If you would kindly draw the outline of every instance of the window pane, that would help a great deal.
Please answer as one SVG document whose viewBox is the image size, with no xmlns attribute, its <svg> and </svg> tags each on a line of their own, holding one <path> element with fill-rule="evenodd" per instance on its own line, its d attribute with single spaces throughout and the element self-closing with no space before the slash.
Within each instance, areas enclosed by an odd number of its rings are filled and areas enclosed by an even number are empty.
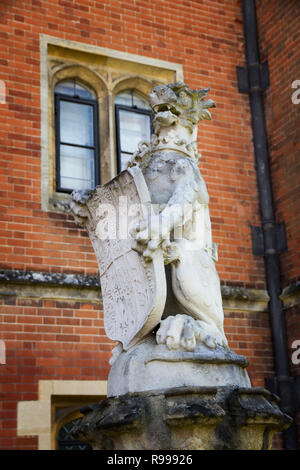
<svg viewBox="0 0 300 470">
<path fill-rule="evenodd" d="M 81 418 L 78 418 L 67 423 L 60 428 L 58 436 L 58 450 L 92 450 L 91 446 L 85 443 L 75 440 L 72 434 L 76 426 L 81 420 Z"/>
<path fill-rule="evenodd" d="M 130 90 L 128 90 L 117 95 L 115 99 L 115 104 L 118 104 L 127 106 L 132 107 L 134 106 L 140 109 L 144 109 L 151 110 L 147 100 L 143 97 L 135 92 Z"/>
<path fill-rule="evenodd" d="M 76 81 L 75 90 L 76 95 L 80 97 L 81 98 L 86 98 L 88 99 L 95 98 L 95 94 L 91 92 L 87 89 L 78 83 Z"/>
<path fill-rule="evenodd" d="M 123 110 L 119 110 L 120 132 L 120 136 L 121 152 L 128 152 L 132 153 L 136 151 L 138 143 L 142 140 L 150 140 L 150 128 L 151 130 L 150 116 Z"/>
<path fill-rule="evenodd" d="M 55 88 L 55 92 L 63 94 L 73 96 L 71 97 L 78 96 L 84 98 L 92 99 L 95 98 L 95 93 L 94 93 L 78 83 L 73 80 L 69 80 L 58 83 Z"/>
<path fill-rule="evenodd" d="M 133 95 L 133 106 L 135 106 L 140 109 L 146 109 L 150 110 L 151 109 L 147 101 L 145 100 L 141 97 L 135 93 Z"/>
<path fill-rule="evenodd" d="M 94 150 L 69 146 L 65 145 L 60 145 L 60 187 L 67 189 L 94 189 L 95 173 Z"/>
<path fill-rule="evenodd" d="M 123 105 L 131 107 L 132 105 L 132 93 L 129 91 L 120 94 L 116 96 L 115 101 L 116 105 L 117 104 Z"/>
<path fill-rule="evenodd" d="M 94 142 L 93 129 L 93 107 L 89 105 L 65 101 L 61 100 L 60 105 L 60 138 L 62 142 L 77 144 L 87 146 L 93 146 Z"/>
<path fill-rule="evenodd" d="M 55 92 L 72 96 L 74 96 L 75 83 L 72 79 L 72 81 L 67 81 L 61 82 L 55 86 Z"/>
</svg>

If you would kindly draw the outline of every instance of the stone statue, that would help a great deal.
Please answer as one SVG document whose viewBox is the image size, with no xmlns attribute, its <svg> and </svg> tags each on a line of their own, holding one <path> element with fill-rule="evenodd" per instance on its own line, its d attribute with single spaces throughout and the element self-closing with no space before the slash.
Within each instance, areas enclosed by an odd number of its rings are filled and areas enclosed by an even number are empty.
<svg viewBox="0 0 300 470">
<path fill-rule="evenodd" d="M 218 345 L 228 346 L 224 332 L 222 302 L 219 279 L 215 267 L 217 256 L 216 246 L 212 242 L 211 228 L 208 205 L 209 199 L 205 183 L 198 168 L 199 155 L 197 151 L 197 129 L 199 120 L 212 118 L 207 108 L 215 107 L 213 100 L 204 100 L 209 89 L 191 91 L 183 82 L 170 85 L 155 87 L 150 94 L 150 104 L 153 110 L 153 123 L 155 131 L 151 144 L 141 142 L 140 149 L 135 155 L 130 165 L 138 165 L 142 170 L 150 195 L 152 204 L 156 205 L 158 212 L 152 219 L 144 221 L 136 228 L 137 250 L 141 249 L 145 258 L 151 258 L 154 251 L 162 249 L 165 264 L 171 264 L 172 274 L 172 288 L 178 303 L 178 316 L 169 316 L 163 320 L 156 336 L 158 343 L 166 343 L 169 349 L 177 349 L 182 348 L 190 351 L 194 350 L 197 341 L 204 342 L 209 348 L 214 348 Z"/>
<path fill-rule="evenodd" d="M 228 347 L 223 327 L 224 318 L 219 278 L 215 266 L 217 259 L 217 247 L 212 241 L 211 226 L 208 206 L 209 198 L 205 183 L 198 168 L 197 137 L 198 121 L 212 118 L 208 109 L 215 107 L 215 102 L 205 99 L 209 89 L 191 90 L 184 82 L 154 87 L 149 98 L 153 113 L 154 134 L 150 142 L 141 142 L 127 169 L 106 184 L 88 192 L 76 191 L 71 195 L 71 208 L 77 221 L 87 228 L 98 260 L 104 308 L 104 324 L 107 335 L 120 343 L 113 351 L 108 387 L 109 394 L 114 395 L 151 388 L 163 376 L 167 386 L 190 385 L 211 385 L 220 380 L 219 373 L 209 379 L 207 373 L 199 375 L 199 368 L 208 362 L 231 364 L 228 378 L 223 372 L 223 381 L 232 383 L 232 361 L 236 362 L 234 382 L 249 385 L 249 380 L 244 368 L 248 362 L 244 357 L 235 355 Z M 129 367 L 138 350 L 139 366 Z M 167 377 L 163 370 L 165 366 L 168 372 Z M 178 383 L 178 373 L 183 376 Z"/>
<path fill-rule="evenodd" d="M 205 99 L 209 89 L 191 91 L 183 82 L 155 87 L 150 94 L 154 132 L 151 142 L 141 142 L 127 169 L 106 184 L 92 191 L 74 192 L 71 197 L 70 206 L 76 221 L 87 229 L 98 260 L 104 312 L 104 325 L 107 335 L 118 343 L 113 352 L 108 380 L 108 398 L 81 410 L 84 416 L 75 433 L 75 437 L 89 443 L 95 449 L 183 449 L 270 449 L 274 432 L 288 427 L 291 420 L 279 410 L 277 397 L 262 389 L 252 389 L 246 370 L 248 359 L 233 352 L 228 346 L 223 327 L 224 319 L 219 279 L 215 268 L 217 249 L 212 240 L 208 203 L 209 199 L 205 183 L 198 168 L 197 139 L 197 126 L 200 119 L 211 119 L 208 109 L 215 106 L 214 101 Z"/>
</svg>

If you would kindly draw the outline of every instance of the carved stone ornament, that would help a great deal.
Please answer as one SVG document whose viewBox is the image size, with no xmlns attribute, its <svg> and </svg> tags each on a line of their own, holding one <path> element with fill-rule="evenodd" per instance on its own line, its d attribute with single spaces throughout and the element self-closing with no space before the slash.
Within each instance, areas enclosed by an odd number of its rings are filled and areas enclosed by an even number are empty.
<svg viewBox="0 0 300 470">
<path fill-rule="evenodd" d="M 166 284 L 162 251 L 158 249 L 152 259 L 146 261 L 142 255 L 133 249 L 134 241 L 130 235 L 129 230 L 144 220 L 151 202 L 149 192 L 141 171 L 137 166 L 123 172 L 105 185 L 97 187 L 94 192 L 74 192 L 71 207 L 78 223 L 87 228 L 99 264 L 100 280 L 102 290 L 104 314 L 104 325 L 107 336 L 111 339 L 121 342 L 125 351 L 149 333 L 160 322 L 166 299 Z"/>
<path fill-rule="evenodd" d="M 215 266 L 217 259 L 217 247 L 212 241 L 207 188 L 198 168 L 197 137 L 197 127 L 200 120 L 211 118 L 208 108 L 215 107 L 215 102 L 205 99 L 209 89 L 191 90 L 183 82 L 155 87 L 150 94 L 149 101 L 153 111 L 153 124 L 155 132 L 150 142 L 141 142 L 128 165 L 127 169 L 105 185 L 88 192 L 76 192 L 72 194 L 70 206 L 76 220 L 86 227 L 93 245 L 99 265 L 104 311 L 104 324 L 107 335 L 120 343 L 113 352 L 108 388 L 111 395 L 148 389 L 155 381 L 151 380 L 135 381 L 134 377 L 144 375 L 149 368 L 148 378 L 154 377 L 153 362 L 147 360 L 148 355 L 160 351 L 160 364 L 155 367 L 163 376 L 164 388 L 177 385 L 166 371 L 172 370 L 172 374 L 181 378 L 180 385 L 187 385 L 184 373 L 192 375 L 186 361 L 186 352 L 192 353 L 188 360 L 196 361 L 199 369 L 199 357 L 203 357 L 205 363 L 210 364 L 215 358 L 223 363 L 236 362 L 235 371 L 231 376 L 234 384 L 249 386 L 249 379 L 238 358 L 227 355 L 228 345 L 223 326 L 224 316 L 219 278 Z M 216 367 L 212 367 L 213 377 L 207 379 L 208 384 L 220 384 Z M 192 385 L 200 384 L 199 375 L 195 368 L 195 381 Z M 145 357 L 138 367 L 134 356 Z M 171 278 L 166 282 L 168 269 Z M 120 373 L 124 380 L 120 386 Z"/>
<path fill-rule="evenodd" d="M 113 350 L 107 390 L 108 399 L 81 410 L 84 417 L 77 430 L 76 437 L 89 443 L 95 449 L 125 450 L 138 449 L 188 450 L 197 449 L 270 449 L 273 433 L 287 428 L 292 420 L 279 410 L 276 397 L 263 389 L 252 388 L 246 369 L 248 362 L 246 358 L 235 353 L 228 346 L 223 326 L 224 318 L 219 278 L 215 266 L 217 259 L 217 247 L 212 241 L 207 188 L 198 168 L 197 139 L 197 126 L 200 119 L 211 119 L 208 109 L 215 106 L 213 101 L 204 99 L 209 89 L 191 91 L 183 82 L 153 88 L 150 96 L 155 134 L 150 141 L 140 143 L 126 170 L 104 186 L 97 187 L 93 192 L 73 192 L 70 205 L 76 220 L 87 228 L 98 260 L 104 307 L 104 322 L 107 335 L 120 343 Z"/>
</svg>

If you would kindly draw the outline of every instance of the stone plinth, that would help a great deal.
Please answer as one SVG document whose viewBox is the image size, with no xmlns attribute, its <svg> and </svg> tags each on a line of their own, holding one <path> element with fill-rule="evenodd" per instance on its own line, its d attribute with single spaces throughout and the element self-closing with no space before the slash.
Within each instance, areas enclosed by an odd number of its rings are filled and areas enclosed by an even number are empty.
<svg viewBox="0 0 300 470">
<path fill-rule="evenodd" d="M 143 392 L 108 398 L 95 405 L 88 406 L 81 410 L 84 416 L 75 433 L 76 438 L 89 443 L 94 449 L 111 450 L 205 450 L 240 449 L 266 450 L 271 448 L 274 433 L 286 429 L 292 420 L 280 411 L 277 397 L 264 389 L 258 388 L 216 387 L 189 387 L 147 392 Z"/>
<path fill-rule="evenodd" d="M 250 381 L 246 369 L 248 361 L 244 356 L 238 355 L 230 349 L 219 346 L 212 350 L 203 344 L 198 343 L 192 352 L 182 350 L 169 350 L 165 344 L 157 344 L 153 334 L 145 341 L 133 347 L 128 351 L 121 352 L 113 362 L 108 379 L 108 397 L 124 395 L 130 393 L 182 387 L 214 387 L 227 386 L 250 387 Z"/>
</svg>

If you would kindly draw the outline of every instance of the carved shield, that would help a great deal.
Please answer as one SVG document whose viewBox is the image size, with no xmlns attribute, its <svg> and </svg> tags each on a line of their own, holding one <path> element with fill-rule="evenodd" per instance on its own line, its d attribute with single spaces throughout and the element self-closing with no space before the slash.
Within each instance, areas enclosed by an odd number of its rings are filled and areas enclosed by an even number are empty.
<svg viewBox="0 0 300 470">
<path fill-rule="evenodd" d="M 87 228 L 98 260 L 103 301 L 104 315 L 104 327 L 107 335 L 110 339 L 122 342 L 125 351 L 149 333 L 160 321 L 163 312 L 166 299 L 166 283 L 163 258 L 162 254 L 159 250 L 151 261 L 145 261 L 144 256 L 133 249 L 134 243 L 129 231 L 137 224 L 148 217 L 148 211 L 151 201 L 149 192 L 141 170 L 137 166 L 124 171 L 105 185 L 97 187 L 86 204 L 89 214 Z"/>
</svg>

